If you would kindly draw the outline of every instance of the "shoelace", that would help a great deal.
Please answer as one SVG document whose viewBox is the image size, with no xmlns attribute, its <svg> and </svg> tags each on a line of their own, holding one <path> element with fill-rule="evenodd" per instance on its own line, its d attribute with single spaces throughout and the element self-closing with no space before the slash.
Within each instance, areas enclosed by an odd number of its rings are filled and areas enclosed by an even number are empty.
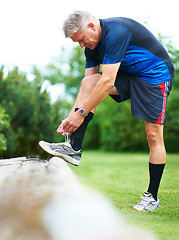
<svg viewBox="0 0 179 240">
<path fill-rule="evenodd" d="M 68 144 L 70 143 L 69 134 L 68 132 L 66 136 L 65 134 L 65 143 Z M 59 146 L 64 144 L 64 142 L 60 143 L 50 143 L 55 146 Z"/>
<path fill-rule="evenodd" d="M 68 135 L 69 137 L 69 133 L 67 133 L 67 135 L 65 137 L 65 142 L 68 143 L 70 142 Z"/>
<path fill-rule="evenodd" d="M 146 197 L 142 196 L 144 197 L 139 197 L 142 199 L 140 203 L 139 204 L 147 203 L 151 201 L 152 200 L 148 197 Z"/>
<path fill-rule="evenodd" d="M 65 135 L 65 142 L 68 143 L 70 142 L 70 140 L 68 136 L 70 135 L 68 134 L 70 133 L 66 132 L 67 135 Z M 63 121 L 62 118 L 61 121 Z"/>
</svg>

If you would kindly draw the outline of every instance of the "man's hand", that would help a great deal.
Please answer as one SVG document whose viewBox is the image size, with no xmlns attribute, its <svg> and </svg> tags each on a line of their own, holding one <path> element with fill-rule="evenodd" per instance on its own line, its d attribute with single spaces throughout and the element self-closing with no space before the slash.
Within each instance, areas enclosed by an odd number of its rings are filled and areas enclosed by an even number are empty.
<svg viewBox="0 0 179 240">
<path fill-rule="evenodd" d="M 57 134 L 58 133 L 62 135 L 65 136 L 72 132 L 75 132 L 83 122 L 84 120 L 84 116 L 79 113 L 79 111 L 77 111 L 72 114 L 71 114 L 64 120 L 62 122 L 59 126 L 57 130 Z"/>
</svg>

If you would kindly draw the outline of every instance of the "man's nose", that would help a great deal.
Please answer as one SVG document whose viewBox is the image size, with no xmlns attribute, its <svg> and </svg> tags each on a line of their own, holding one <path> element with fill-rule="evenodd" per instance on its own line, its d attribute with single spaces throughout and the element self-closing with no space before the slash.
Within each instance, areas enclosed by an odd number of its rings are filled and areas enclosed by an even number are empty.
<svg viewBox="0 0 179 240">
<path fill-rule="evenodd" d="M 80 42 L 79 44 L 82 49 L 85 45 L 83 42 Z"/>
</svg>

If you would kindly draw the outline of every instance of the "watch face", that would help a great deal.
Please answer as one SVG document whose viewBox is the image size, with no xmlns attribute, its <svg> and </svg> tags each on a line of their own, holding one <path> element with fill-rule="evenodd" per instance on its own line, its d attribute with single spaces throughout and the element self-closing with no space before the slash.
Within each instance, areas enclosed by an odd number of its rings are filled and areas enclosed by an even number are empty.
<svg viewBox="0 0 179 240">
<path fill-rule="evenodd" d="M 87 116 L 84 109 L 80 108 L 79 107 L 80 114 L 84 115 L 82 116 Z"/>
<path fill-rule="evenodd" d="M 84 110 L 82 109 L 80 109 L 80 113 L 83 114 L 84 114 Z"/>
</svg>

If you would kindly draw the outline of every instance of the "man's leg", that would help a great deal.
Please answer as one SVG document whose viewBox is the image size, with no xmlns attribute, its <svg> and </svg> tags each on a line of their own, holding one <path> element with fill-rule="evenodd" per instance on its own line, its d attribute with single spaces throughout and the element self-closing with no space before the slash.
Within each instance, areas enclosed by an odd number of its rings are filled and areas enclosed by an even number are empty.
<svg viewBox="0 0 179 240">
<path fill-rule="evenodd" d="M 150 180 L 148 190 L 148 192 L 152 194 L 155 200 L 157 201 L 157 195 L 160 183 L 161 178 L 162 176 L 166 161 L 166 152 L 163 137 L 163 130 L 164 126 L 163 125 L 155 124 L 149 122 L 145 122 L 145 129 L 149 146 L 150 151 L 149 156 L 149 166 Z"/>
<path fill-rule="evenodd" d="M 95 75 L 91 75 L 84 78 L 81 84 L 80 90 L 73 108 L 71 112 L 70 115 L 72 112 L 73 111 L 77 111 L 78 109 L 82 104 L 88 97 L 97 83 L 101 77 L 101 74 L 93 74 Z M 71 135 L 71 140 L 70 142 L 73 149 L 77 151 L 81 149 L 83 140 L 87 127 L 93 116 L 95 111 L 95 109 L 93 109 L 84 120 L 84 121 L 80 127 L 74 132 Z M 116 87 L 113 87 L 111 90 L 110 94 L 117 95 L 118 95 L 118 93 Z"/>
<path fill-rule="evenodd" d="M 145 129 L 149 146 L 150 151 L 149 156 L 149 168 L 150 180 L 149 184 L 148 191 L 144 193 L 141 202 L 140 202 L 132 208 L 132 209 L 140 211 L 147 210 L 154 210 L 158 208 L 159 206 L 159 200 L 157 196 L 158 191 L 161 179 L 165 165 L 166 159 L 166 153 L 163 138 L 163 125 L 155 124 L 146 121 L 145 124 Z"/>
<path fill-rule="evenodd" d="M 49 143 L 44 141 L 40 141 L 39 144 L 43 150 L 47 152 L 52 155 L 57 156 L 62 158 L 68 162 L 74 165 L 79 165 L 80 160 L 82 151 L 81 152 L 81 147 L 84 135 L 89 122 L 92 119 L 95 109 L 93 109 L 84 120 L 80 127 L 74 132 L 71 135 L 71 139 L 70 143 L 67 141 L 60 143 Z M 95 74 L 85 77 L 82 81 L 81 86 L 75 103 L 69 115 L 74 113 L 82 104 L 87 98 L 92 91 L 96 84 L 99 80 L 101 76 L 101 74 Z"/>
<path fill-rule="evenodd" d="M 101 74 L 95 74 L 86 77 L 82 80 L 81 85 L 76 101 L 72 110 L 70 114 L 74 113 L 73 112 L 78 110 L 78 109 L 87 98 L 92 91 L 99 80 L 101 76 Z M 74 132 L 73 131 L 71 135 L 71 139 L 70 143 L 73 149 L 76 151 L 80 150 L 82 148 L 82 144 L 83 140 L 87 127 L 89 123 L 92 119 L 94 115 L 95 109 L 92 110 L 92 111 L 87 114 L 89 115 L 85 117 L 84 121 L 78 129 Z"/>
<path fill-rule="evenodd" d="M 149 158 L 149 162 L 153 164 L 165 164 L 166 162 L 166 152 L 163 137 L 163 133 L 164 125 L 156 124 L 151 123 L 146 121 L 145 124 L 145 129 L 149 146 L 150 152 Z"/>
<path fill-rule="evenodd" d="M 75 108 L 79 108 L 82 104 L 88 97 L 101 77 L 101 74 L 94 74 L 86 77 L 82 80 L 80 89 L 78 94 L 74 105 L 70 113 L 70 114 L 74 112 L 75 110 Z M 92 111 L 94 114 L 95 110 L 95 109 L 93 109 Z"/>
<path fill-rule="evenodd" d="M 93 109 L 84 120 L 80 127 L 74 132 L 71 135 L 71 139 L 70 144 L 67 140 L 67 142 L 57 143 L 49 143 L 44 141 L 40 141 L 39 144 L 43 150 L 47 152 L 52 155 L 60 157 L 72 164 L 78 166 L 80 162 L 81 156 L 81 152 L 82 154 L 81 148 L 83 140 L 88 124 L 92 118 L 95 111 L 95 109 Z M 95 75 L 91 75 L 84 78 L 81 84 L 81 88 L 80 89 L 75 103 L 69 115 L 74 113 L 75 109 L 76 111 L 88 97 L 101 77 L 101 74 L 93 74 Z M 117 91 L 116 87 L 113 87 L 110 93 L 111 94 L 115 95 L 119 95 Z"/>
</svg>

